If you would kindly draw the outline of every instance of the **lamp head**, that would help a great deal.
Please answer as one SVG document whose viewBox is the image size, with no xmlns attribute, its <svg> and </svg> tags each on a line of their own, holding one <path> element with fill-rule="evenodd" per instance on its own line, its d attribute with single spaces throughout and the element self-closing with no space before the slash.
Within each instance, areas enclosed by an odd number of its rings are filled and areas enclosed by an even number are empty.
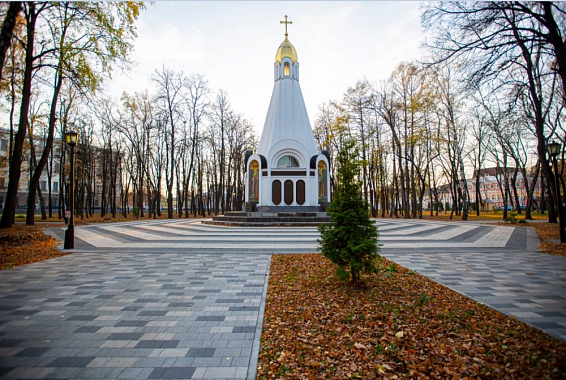
<svg viewBox="0 0 566 380">
<path fill-rule="evenodd" d="M 69 146 L 74 147 L 76 144 L 77 143 L 78 133 L 74 131 L 65 131 L 65 135 L 66 141 Z"/>
<path fill-rule="evenodd" d="M 559 153 L 561 148 L 561 144 L 553 140 L 553 141 L 547 144 L 547 149 L 551 157 L 555 158 Z"/>
</svg>

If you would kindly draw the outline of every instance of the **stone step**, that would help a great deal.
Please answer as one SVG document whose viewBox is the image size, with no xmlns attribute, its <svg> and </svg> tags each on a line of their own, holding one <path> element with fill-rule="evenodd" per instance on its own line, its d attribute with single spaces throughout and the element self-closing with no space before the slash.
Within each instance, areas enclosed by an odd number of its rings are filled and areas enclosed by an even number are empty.
<svg viewBox="0 0 566 380">
<path fill-rule="evenodd" d="M 280 217 L 317 217 L 319 213 L 315 212 L 279 212 L 276 214 Z"/>
<path fill-rule="evenodd" d="M 319 222 L 281 222 L 283 221 L 275 222 L 246 222 L 224 221 L 213 220 L 211 221 L 202 221 L 203 224 L 214 225 L 230 226 L 239 227 L 314 227 L 323 223 Z"/>
<path fill-rule="evenodd" d="M 282 212 L 286 213 L 291 212 L 319 212 L 324 211 L 318 206 L 257 206 L 257 212 L 264 212 L 277 213 Z"/>
<path fill-rule="evenodd" d="M 253 213 L 248 212 L 240 211 L 228 211 L 223 215 L 228 216 L 251 216 L 249 215 Z"/>
<path fill-rule="evenodd" d="M 214 216 L 213 221 L 243 222 L 252 222 L 275 223 L 285 222 L 289 223 L 310 222 L 315 222 L 322 223 L 331 221 L 329 217 L 264 217 L 232 216 Z"/>
<path fill-rule="evenodd" d="M 322 212 L 319 207 L 312 207 L 264 206 L 260 206 L 256 212 L 236 211 L 227 212 L 223 215 L 214 216 L 212 221 L 205 221 L 204 224 L 239 226 L 316 226 L 320 224 L 330 222 L 330 218 L 326 212 Z"/>
</svg>

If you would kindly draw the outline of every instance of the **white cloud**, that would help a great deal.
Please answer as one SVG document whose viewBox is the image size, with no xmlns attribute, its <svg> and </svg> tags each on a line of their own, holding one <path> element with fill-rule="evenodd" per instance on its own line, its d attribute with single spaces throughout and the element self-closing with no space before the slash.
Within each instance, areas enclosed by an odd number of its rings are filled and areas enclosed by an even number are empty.
<svg viewBox="0 0 566 380">
<path fill-rule="evenodd" d="M 158 29 L 144 23 L 140 26 L 138 36 L 139 40 L 144 41 L 143 45 L 137 45 L 132 58 L 147 67 L 158 67 L 164 64 L 171 66 L 183 66 L 197 62 L 204 61 L 206 54 L 205 48 L 203 45 L 203 34 L 197 26 L 189 26 L 175 25 L 165 21 Z"/>
<path fill-rule="evenodd" d="M 168 67 L 188 74 L 199 73 L 206 76 L 213 90 L 223 89 L 227 91 L 234 109 L 252 121 L 259 135 L 265 118 L 273 85 L 273 64 L 276 50 L 284 38 L 284 27 L 278 23 L 286 13 L 293 22 L 289 27 L 289 38 L 296 48 L 301 66 L 301 85 L 311 123 L 315 120 L 319 104 L 332 99 L 340 99 L 347 88 L 363 77 L 373 80 L 386 79 L 399 61 L 419 59 L 419 46 L 423 39 L 420 27 L 419 3 L 411 2 L 157 2 L 142 13 L 138 25 L 138 32 L 133 59 L 139 63 L 129 75 L 115 75 L 110 90 L 117 97 L 125 90 L 129 92 L 151 90 L 150 73 L 164 64 Z"/>
</svg>

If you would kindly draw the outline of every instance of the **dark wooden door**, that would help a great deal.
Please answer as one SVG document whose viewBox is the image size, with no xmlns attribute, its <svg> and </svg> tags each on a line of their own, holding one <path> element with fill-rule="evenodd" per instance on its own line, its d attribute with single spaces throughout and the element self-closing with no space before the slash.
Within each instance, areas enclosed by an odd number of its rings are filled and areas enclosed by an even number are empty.
<svg viewBox="0 0 566 380">
<path fill-rule="evenodd" d="M 305 182 L 302 180 L 298 180 L 296 183 L 296 200 L 297 204 L 302 205 L 305 203 Z"/>
<path fill-rule="evenodd" d="M 284 200 L 286 205 L 290 205 L 293 203 L 294 193 L 293 185 L 293 181 L 289 180 L 286 180 L 284 184 Z"/>
<path fill-rule="evenodd" d="M 279 205 L 281 202 L 281 181 L 275 179 L 272 183 L 272 201 L 274 205 Z"/>
</svg>

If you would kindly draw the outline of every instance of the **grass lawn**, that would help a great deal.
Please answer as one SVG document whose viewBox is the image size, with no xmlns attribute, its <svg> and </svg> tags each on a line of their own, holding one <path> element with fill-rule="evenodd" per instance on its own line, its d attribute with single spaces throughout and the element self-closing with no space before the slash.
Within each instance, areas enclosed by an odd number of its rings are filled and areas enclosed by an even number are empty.
<svg viewBox="0 0 566 380">
<path fill-rule="evenodd" d="M 287 379 L 404 378 L 495 378 L 563 379 L 566 375 L 566 345 L 515 319 L 506 316 L 413 272 L 382 258 L 379 272 L 366 278 L 367 290 L 353 289 L 336 279 L 333 273 L 333 265 L 320 254 L 280 255 L 272 258 L 258 369 L 258 379 L 283 378 Z"/>
</svg>

